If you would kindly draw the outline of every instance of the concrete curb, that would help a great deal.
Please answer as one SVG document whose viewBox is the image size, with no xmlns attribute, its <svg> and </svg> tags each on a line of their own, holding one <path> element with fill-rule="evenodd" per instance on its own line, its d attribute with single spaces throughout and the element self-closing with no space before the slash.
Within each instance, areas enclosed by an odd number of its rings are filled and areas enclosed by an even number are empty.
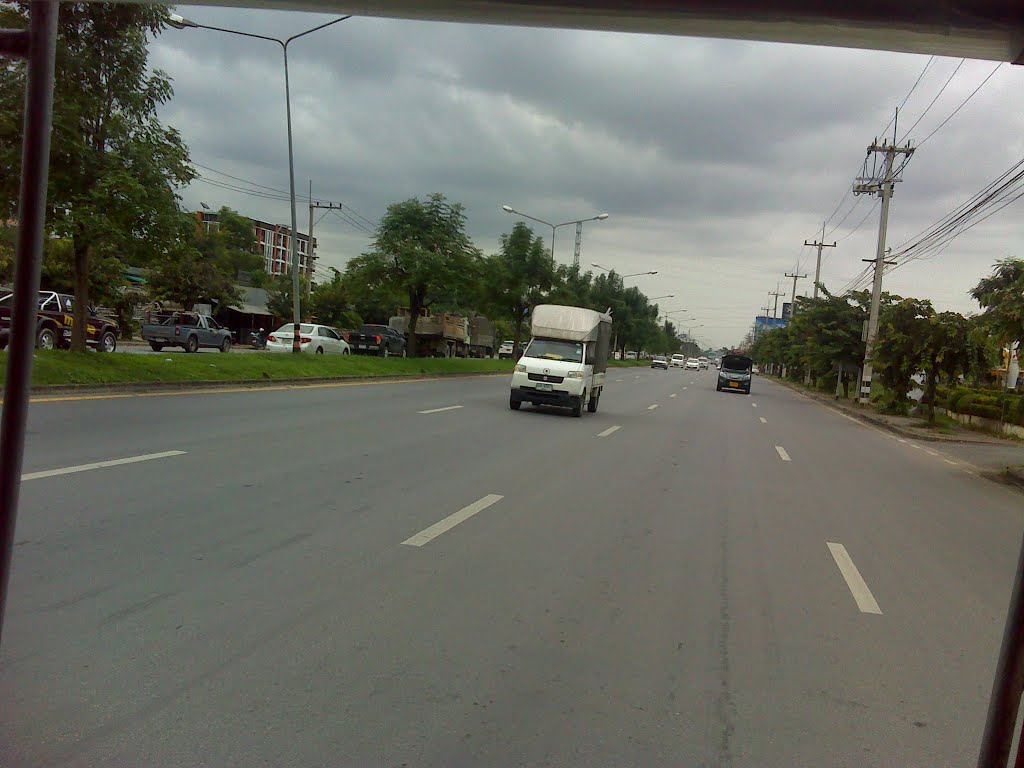
<svg viewBox="0 0 1024 768">
<path fill-rule="evenodd" d="M 842 406 L 835 403 L 828 397 L 805 391 L 799 387 L 785 380 L 772 378 L 778 383 L 837 412 L 856 418 L 868 424 L 879 427 L 906 438 L 923 441 L 939 443 L 982 444 L 1003 444 L 1002 440 L 995 436 L 991 439 L 975 439 L 923 434 L 915 431 L 904 429 L 887 421 L 856 409 Z"/>
<path fill-rule="evenodd" d="M 337 383 L 371 383 L 381 381 L 413 381 L 450 378 L 463 378 L 487 376 L 509 376 L 511 371 L 484 372 L 450 372 L 395 374 L 384 374 L 376 376 L 360 376 L 250 379 L 242 380 L 210 380 L 155 382 L 133 382 L 102 384 L 33 386 L 31 390 L 31 395 L 82 395 L 103 393 L 179 391 L 193 389 L 216 389 L 243 388 L 256 389 L 286 385 L 313 385 Z"/>
</svg>

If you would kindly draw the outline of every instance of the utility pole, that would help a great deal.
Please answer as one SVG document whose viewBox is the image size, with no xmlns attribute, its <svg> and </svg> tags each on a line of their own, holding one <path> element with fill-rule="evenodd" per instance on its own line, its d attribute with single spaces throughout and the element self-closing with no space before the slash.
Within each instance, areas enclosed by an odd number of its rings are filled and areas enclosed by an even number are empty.
<svg viewBox="0 0 1024 768">
<path fill-rule="evenodd" d="M 792 299 L 790 320 L 795 316 L 796 308 L 796 297 L 797 280 L 806 278 L 808 274 L 789 273 L 785 273 L 785 277 L 792 277 L 793 279 Z"/>
<path fill-rule="evenodd" d="M 307 250 L 307 260 L 309 275 L 309 279 L 307 282 L 307 299 L 310 295 L 313 272 L 314 226 L 314 209 L 339 210 L 343 210 L 343 204 L 330 202 L 326 203 L 322 203 L 313 200 L 312 193 L 312 179 L 309 183 L 309 223 L 308 236 L 309 240 Z"/>
<path fill-rule="evenodd" d="M 867 332 L 865 356 L 860 385 L 860 402 L 869 403 L 873 371 L 872 362 L 873 349 L 877 334 L 884 265 L 893 263 L 885 261 L 887 225 L 890 203 L 899 170 L 894 168 L 896 155 L 903 155 L 909 158 L 915 150 L 908 143 L 904 146 L 897 146 L 884 141 L 880 144 L 876 141 L 867 148 L 868 154 L 875 153 L 884 155 L 882 178 L 858 177 L 853 186 L 853 194 L 878 194 L 881 199 L 881 207 L 876 255 L 874 259 L 862 260 L 874 263 L 874 271 L 871 301 Z"/>
<path fill-rule="evenodd" d="M 774 297 L 774 304 L 772 312 L 772 318 L 776 320 L 778 313 L 778 300 L 779 296 L 783 295 L 778 289 L 778 283 L 775 292 L 768 292 L 768 297 Z"/>
<path fill-rule="evenodd" d="M 828 247 L 836 248 L 837 244 L 836 240 L 831 244 L 824 243 L 824 237 L 825 225 L 823 222 L 821 241 L 809 242 L 805 240 L 804 245 L 817 247 L 817 255 L 815 276 L 813 288 L 813 298 L 817 300 L 819 288 L 821 263 L 822 259 L 822 252 L 823 248 Z"/>
</svg>

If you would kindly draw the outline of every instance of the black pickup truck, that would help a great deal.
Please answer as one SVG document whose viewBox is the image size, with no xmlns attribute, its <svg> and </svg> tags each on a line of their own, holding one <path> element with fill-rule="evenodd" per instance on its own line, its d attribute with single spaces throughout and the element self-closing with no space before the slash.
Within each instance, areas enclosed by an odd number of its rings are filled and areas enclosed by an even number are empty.
<svg viewBox="0 0 1024 768">
<path fill-rule="evenodd" d="M 74 307 L 74 297 L 69 294 L 62 294 L 52 291 L 39 291 L 34 333 L 37 348 L 50 349 L 69 347 L 71 341 Z M 87 318 L 87 345 L 101 352 L 114 352 L 117 346 L 118 324 L 112 320 L 99 315 L 91 308 Z M 10 338 L 13 294 L 7 291 L 0 299 L 0 349 L 6 349 Z"/>
<path fill-rule="evenodd" d="M 406 345 L 405 337 L 395 330 L 386 325 L 366 324 L 356 331 L 345 331 L 345 340 L 350 344 L 352 354 L 359 354 L 376 355 L 384 357 L 391 356 L 404 356 Z"/>
</svg>

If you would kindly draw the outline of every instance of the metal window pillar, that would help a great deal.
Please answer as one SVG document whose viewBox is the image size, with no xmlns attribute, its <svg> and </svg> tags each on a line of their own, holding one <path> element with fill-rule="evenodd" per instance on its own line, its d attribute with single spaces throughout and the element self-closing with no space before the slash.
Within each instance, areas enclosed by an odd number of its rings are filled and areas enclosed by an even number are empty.
<svg viewBox="0 0 1024 768">
<path fill-rule="evenodd" d="M 39 0 L 30 3 L 29 30 L 0 30 L 0 55 L 27 60 L 27 72 L 19 195 L 13 306 L 2 414 L 0 418 L 0 638 L 6 606 L 18 504 L 35 338 L 35 316 L 45 229 L 47 188 L 52 115 L 58 4 L 55 0 Z"/>
</svg>

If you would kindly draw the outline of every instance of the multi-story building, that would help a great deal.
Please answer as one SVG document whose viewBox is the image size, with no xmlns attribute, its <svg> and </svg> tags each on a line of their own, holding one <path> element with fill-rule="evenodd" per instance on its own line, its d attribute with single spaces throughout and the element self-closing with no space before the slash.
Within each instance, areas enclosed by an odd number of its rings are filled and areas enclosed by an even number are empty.
<svg viewBox="0 0 1024 768">
<path fill-rule="evenodd" d="M 263 254 L 266 273 L 273 275 L 290 274 L 291 257 L 290 252 L 292 231 L 289 226 L 277 225 L 253 219 L 253 252 Z M 316 246 L 316 237 L 310 250 L 310 240 L 307 234 L 297 233 L 297 244 L 300 274 L 312 282 L 315 278 Z M 217 227 L 218 214 L 213 211 L 202 210 L 196 212 L 198 223 L 208 233 Z"/>
</svg>

